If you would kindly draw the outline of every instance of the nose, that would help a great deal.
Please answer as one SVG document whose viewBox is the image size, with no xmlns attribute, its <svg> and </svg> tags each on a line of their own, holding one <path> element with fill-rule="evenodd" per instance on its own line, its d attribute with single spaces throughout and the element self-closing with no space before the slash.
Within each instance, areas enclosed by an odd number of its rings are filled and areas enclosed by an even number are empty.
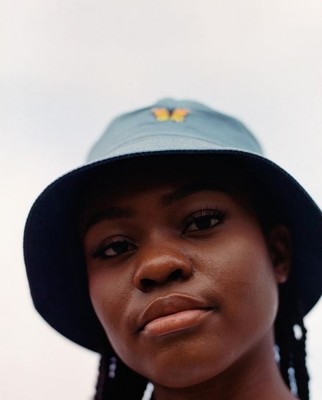
<svg viewBox="0 0 322 400">
<path fill-rule="evenodd" d="M 144 292 L 149 292 L 155 287 L 165 285 L 175 281 L 183 281 L 189 279 L 193 272 L 192 260 L 177 246 L 173 243 L 169 244 L 164 243 L 159 245 L 150 246 L 145 249 L 141 249 L 141 252 L 133 280 L 135 286 L 140 290 Z"/>
</svg>

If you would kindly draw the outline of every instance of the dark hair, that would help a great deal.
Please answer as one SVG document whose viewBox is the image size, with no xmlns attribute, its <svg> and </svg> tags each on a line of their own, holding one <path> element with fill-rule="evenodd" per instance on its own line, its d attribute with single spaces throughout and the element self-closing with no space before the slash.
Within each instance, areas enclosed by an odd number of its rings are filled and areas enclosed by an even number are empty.
<svg viewBox="0 0 322 400">
<path fill-rule="evenodd" d="M 279 295 L 280 293 L 280 303 L 275 325 L 275 340 L 278 347 L 279 355 L 279 367 L 284 380 L 293 393 L 297 395 L 302 400 L 309 400 L 309 386 L 308 388 L 309 377 L 306 365 L 306 329 L 303 320 L 303 316 L 302 305 L 296 290 L 296 284 L 295 280 L 292 276 L 286 284 L 280 286 Z"/>
<path fill-rule="evenodd" d="M 104 352 L 101 355 L 98 379 L 96 387 L 96 392 L 94 400 L 119 400 L 123 399 L 136 400 L 141 400 L 144 392 L 148 383 L 147 379 L 136 373 L 125 365 L 116 355 L 111 357 Z"/>
</svg>

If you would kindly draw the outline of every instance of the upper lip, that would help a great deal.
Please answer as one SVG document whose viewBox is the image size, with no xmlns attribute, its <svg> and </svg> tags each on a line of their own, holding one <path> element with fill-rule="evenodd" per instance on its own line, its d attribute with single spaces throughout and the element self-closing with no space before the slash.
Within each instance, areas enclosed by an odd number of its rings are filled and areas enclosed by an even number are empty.
<svg viewBox="0 0 322 400">
<path fill-rule="evenodd" d="M 160 297 L 152 301 L 142 313 L 139 317 L 138 322 L 138 331 L 142 331 L 147 324 L 152 321 L 158 318 L 174 314 L 179 312 L 188 310 L 199 309 L 210 310 L 216 307 L 211 306 L 204 300 L 191 297 L 187 295 L 179 294 L 173 294 L 164 297 Z"/>
</svg>

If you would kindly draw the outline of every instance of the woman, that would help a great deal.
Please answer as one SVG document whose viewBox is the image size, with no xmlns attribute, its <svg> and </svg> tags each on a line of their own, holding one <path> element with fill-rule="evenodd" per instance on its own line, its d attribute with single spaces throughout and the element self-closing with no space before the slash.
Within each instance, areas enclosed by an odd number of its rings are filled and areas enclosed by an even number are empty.
<svg viewBox="0 0 322 400">
<path fill-rule="evenodd" d="M 258 142 L 240 122 L 198 103 L 166 99 L 150 107 L 121 116 L 112 123 L 91 151 L 87 165 L 69 173 L 50 185 L 34 204 L 27 221 L 25 233 L 25 257 L 31 292 L 36 308 L 55 329 L 73 341 L 102 354 L 96 399 L 141 399 L 146 387 L 145 398 L 154 383 L 153 399 L 217 399 L 242 400 L 259 398 L 266 400 L 308 399 L 308 376 L 305 364 L 305 331 L 303 317 L 319 299 L 322 290 L 321 247 L 322 222 L 321 212 L 301 186 L 283 170 L 262 156 Z"/>
</svg>

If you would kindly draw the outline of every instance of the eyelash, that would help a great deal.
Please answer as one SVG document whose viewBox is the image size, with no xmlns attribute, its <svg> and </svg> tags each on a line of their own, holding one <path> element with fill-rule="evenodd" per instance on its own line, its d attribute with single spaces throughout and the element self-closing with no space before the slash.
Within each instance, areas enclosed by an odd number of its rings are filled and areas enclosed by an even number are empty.
<svg viewBox="0 0 322 400">
<path fill-rule="evenodd" d="M 220 224 L 224 221 L 227 216 L 227 211 L 220 209 L 204 209 L 199 211 L 195 212 L 186 218 L 184 222 L 183 234 L 187 234 L 191 233 L 210 229 Z M 96 259 L 108 259 L 119 256 L 137 249 L 137 245 L 129 239 L 125 237 L 120 237 L 116 236 L 111 238 L 100 244 L 94 249 L 92 253 L 92 257 Z M 116 253 L 109 255 L 106 253 L 110 250 Z M 195 225 L 195 229 L 190 229 L 193 224 Z M 217 220 L 213 223 L 211 222 L 212 218 L 213 219 Z M 207 222 L 210 222 L 210 226 L 205 226 L 204 224 L 208 225 Z M 120 251 L 120 253 L 116 252 Z"/>
<path fill-rule="evenodd" d="M 136 249 L 137 247 L 134 243 L 125 237 L 113 237 L 102 243 L 97 246 L 92 253 L 92 257 L 98 259 L 107 259 L 112 258 L 125 253 Z M 111 255 L 107 255 L 108 250 L 113 250 L 116 254 Z M 117 253 L 117 247 L 121 248 L 121 253 Z M 127 249 L 123 249 L 123 253 L 122 250 L 122 246 L 126 245 Z M 130 246 L 130 250 L 128 249 Z"/>
<path fill-rule="evenodd" d="M 203 230 L 211 229 L 212 227 L 216 226 L 224 221 L 227 216 L 227 211 L 220 209 L 204 209 L 194 213 L 187 218 L 184 226 L 183 233 L 195 232 Z M 208 222 L 212 219 L 216 219 L 216 222 L 208 226 L 198 226 L 198 224 Z M 192 230 L 187 230 L 192 224 L 196 224 L 196 228 Z"/>
</svg>

